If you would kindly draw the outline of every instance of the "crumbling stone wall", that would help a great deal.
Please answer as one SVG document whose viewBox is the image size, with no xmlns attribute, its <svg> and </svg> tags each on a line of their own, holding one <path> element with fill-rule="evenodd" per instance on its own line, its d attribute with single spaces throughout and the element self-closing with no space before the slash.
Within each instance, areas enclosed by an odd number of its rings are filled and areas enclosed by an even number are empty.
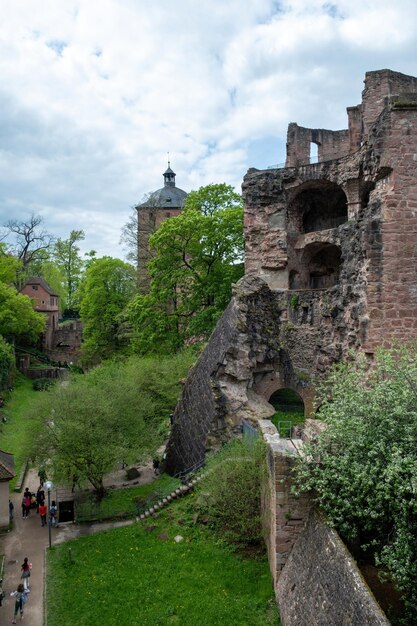
<svg viewBox="0 0 417 626">
<path fill-rule="evenodd" d="M 299 126 L 295 123 L 291 123 L 288 128 L 287 137 L 287 152 L 286 167 L 293 167 L 310 163 L 310 152 L 312 143 L 317 145 L 318 161 L 323 161 L 332 160 L 350 152 L 350 137 L 349 130 L 333 131 L 322 129 L 312 129 Z"/>
<path fill-rule="evenodd" d="M 54 331 L 52 345 L 50 349 L 45 351 L 49 357 L 57 361 L 71 363 L 69 362 L 75 363 L 79 359 L 81 350 L 83 326 L 81 320 L 74 320 L 61 325 Z"/>
<path fill-rule="evenodd" d="M 368 626 L 389 626 L 389 622 L 363 578 L 353 558 L 335 531 L 329 527 L 317 513 L 312 512 L 304 530 L 297 540 L 278 581 L 276 590 L 280 611 L 280 615 L 283 626 L 327 626 L 331 625 Z"/>
<path fill-rule="evenodd" d="M 325 375 L 331 365 L 346 356 L 350 349 L 365 352 L 371 360 L 378 345 L 417 338 L 417 185 L 415 164 L 417 157 L 417 79 L 387 70 L 366 73 L 362 104 L 348 108 L 349 128 L 345 131 L 324 131 L 320 129 L 304 129 L 294 124 L 289 127 L 288 167 L 272 170 L 248 170 L 242 187 L 245 204 L 245 276 L 236 286 L 232 301 L 202 357 L 185 386 L 183 396 L 175 412 L 175 421 L 167 452 L 167 466 L 171 471 L 183 469 L 203 460 L 205 451 L 234 435 L 243 419 L 256 420 L 271 416 L 274 410 L 268 401 L 274 391 L 288 386 L 299 394 L 304 401 L 306 415 L 313 411 L 314 391 L 318 378 Z M 310 165 L 302 156 L 311 140 L 323 144 L 318 163 Z"/>
<path fill-rule="evenodd" d="M 269 563 L 283 626 L 320 626 L 339 625 L 360 626 L 389 625 L 388 621 L 365 582 L 352 556 L 335 531 L 327 526 L 324 518 L 315 511 L 310 493 L 295 496 L 292 491 L 293 483 L 293 470 L 304 441 L 314 436 L 324 427 L 318 420 L 307 420 L 302 439 L 287 440 L 280 438 L 274 425 L 269 420 L 260 420 L 259 427 L 266 445 L 267 469 L 262 488 L 262 516 Z"/>
</svg>

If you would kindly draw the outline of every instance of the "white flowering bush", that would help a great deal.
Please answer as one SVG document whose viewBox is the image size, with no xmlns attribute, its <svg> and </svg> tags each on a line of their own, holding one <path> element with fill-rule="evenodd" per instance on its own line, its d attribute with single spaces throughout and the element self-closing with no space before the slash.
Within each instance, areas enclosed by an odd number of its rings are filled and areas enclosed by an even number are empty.
<svg viewBox="0 0 417 626">
<path fill-rule="evenodd" d="M 317 439 L 306 446 L 306 454 L 296 469 L 298 490 L 311 490 L 315 495 L 316 501 L 345 540 L 358 545 L 369 554 L 373 554 L 376 564 L 389 572 L 398 589 L 404 593 L 407 614 L 405 624 L 417 624 L 417 348 L 408 346 L 389 350 L 379 350 L 371 367 L 364 357 L 336 366 L 319 390 L 320 403 L 320 417 L 326 424 L 326 429 Z"/>
</svg>

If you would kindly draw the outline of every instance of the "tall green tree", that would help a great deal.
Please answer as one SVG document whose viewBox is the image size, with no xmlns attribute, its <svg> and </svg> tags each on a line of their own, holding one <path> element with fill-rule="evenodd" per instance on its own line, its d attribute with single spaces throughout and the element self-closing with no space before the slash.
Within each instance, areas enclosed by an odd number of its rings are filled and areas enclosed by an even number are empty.
<svg viewBox="0 0 417 626">
<path fill-rule="evenodd" d="M 0 391 L 6 390 L 10 387 L 13 382 L 14 375 L 15 371 L 15 356 L 13 348 L 10 344 L 5 341 L 3 337 L 0 336 Z"/>
<path fill-rule="evenodd" d="M 0 335 L 9 342 L 13 342 L 16 340 L 20 342 L 35 342 L 44 329 L 45 325 L 45 319 L 42 314 L 35 312 L 32 302 L 29 297 L 20 294 L 14 286 L 22 266 L 21 261 L 10 255 L 5 252 L 5 247 L 0 244 Z"/>
<path fill-rule="evenodd" d="M 28 415 L 28 455 L 40 465 L 47 465 L 54 478 L 61 483 L 70 482 L 75 473 L 81 483 L 89 482 L 100 499 L 105 493 L 103 478 L 121 461 L 138 463 L 147 456 L 154 454 L 167 435 L 169 413 L 173 410 L 180 391 L 180 381 L 196 356 L 189 350 L 172 358 L 149 359 L 133 357 L 123 362 L 109 361 L 84 375 L 71 378 L 66 386 L 57 385 L 39 399 Z"/>
<path fill-rule="evenodd" d="M 120 315 L 136 292 L 136 272 L 132 266 L 118 259 L 107 257 L 92 260 L 85 274 L 80 289 L 81 299 L 80 312 L 84 327 L 83 335 L 84 341 L 82 350 L 84 362 L 93 364 L 111 356 L 124 346 L 124 341 L 118 334 L 121 322 Z"/>
<path fill-rule="evenodd" d="M 16 278 L 16 284 L 19 289 L 31 273 L 31 264 L 41 258 L 44 258 L 45 252 L 49 250 L 53 243 L 53 236 L 47 230 L 43 228 L 43 218 L 33 213 L 26 220 L 9 220 L 4 227 L 4 236 L 8 243 L 8 250 L 17 258 L 21 261 L 21 267 Z"/>
<path fill-rule="evenodd" d="M 187 341 L 207 337 L 230 300 L 232 284 L 243 275 L 243 217 L 242 198 L 228 184 L 218 184 L 205 186 L 187 196 L 183 211 L 179 216 L 166 220 L 149 240 L 155 256 L 148 265 L 151 281 L 149 294 L 137 296 L 129 307 L 129 317 L 134 330 L 134 341 L 137 351 L 142 352 L 175 349 Z"/>
<path fill-rule="evenodd" d="M 31 343 L 36 341 L 45 328 L 45 318 L 41 313 L 37 313 L 33 308 L 33 304 L 29 297 L 21 294 L 12 286 L 6 285 L 0 282 L 0 334 L 6 339 L 11 342 L 16 340 L 22 343 Z"/>
<path fill-rule="evenodd" d="M 22 265 L 18 258 L 7 252 L 7 248 L 5 243 L 0 243 L 0 282 L 11 285 L 16 281 L 17 274 L 20 270 Z"/>
<path fill-rule="evenodd" d="M 374 555 L 376 562 L 389 572 L 399 589 L 404 592 L 408 614 L 406 624 L 417 623 L 417 397 L 417 352 L 415 348 L 403 348 L 379 351 L 372 369 L 363 358 L 336 367 L 319 391 L 321 400 L 320 417 L 326 424 L 326 428 L 316 441 L 307 446 L 298 466 L 298 484 L 300 490 L 312 490 L 318 503 L 345 540 L 361 546 L 366 551 Z"/>
<path fill-rule="evenodd" d="M 85 264 L 80 255 L 80 249 L 77 244 L 85 239 L 85 234 L 83 230 L 72 230 L 68 239 L 64 240 L 59 238 L 56 242 L 53 248 L 53 259 L 64 276 L 66 296 L 66 307 L 70 309 L 77 309 L 79 303 L 76 295 L 81 279 L 82 272 L 84 268 Z"/>
</svg>

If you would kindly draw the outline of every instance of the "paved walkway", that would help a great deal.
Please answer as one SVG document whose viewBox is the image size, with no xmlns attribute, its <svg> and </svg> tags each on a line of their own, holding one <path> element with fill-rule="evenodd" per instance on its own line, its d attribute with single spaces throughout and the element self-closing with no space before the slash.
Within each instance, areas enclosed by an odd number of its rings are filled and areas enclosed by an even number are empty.
<svg viewBox="0 0 417 626">
<path fill-rule="evenodd" d="M 33 566 L 30 582 L 30 589 L 29 600 L 25 606 L 23 623 L 27 626 L 43 626 L 43 591 L 45 550 L 49 544 L 48 535 L 48 527 L 41 527 L 40 519 L 35 510 L 31 511 L 30 516 L 26 519 L 22 519 L 21 508 L 22 494 L 18 493 L 10 495 L 14 505 L 14 522 L 12 531 L 0 537 L 0 554 L 5 554 L 5 573 L 3 583 L 3 589 L 6 595 L 0 610 L 0 622 L 1 626 L 12 622 L 14 609 L 14 598 L 10 597 L 10 593 L 15 590 L 20 582 L 21 565 L 26 556 Z M 51 529 L 53 544 L 62 542 L 108 529 L 133 524 L 132 519 L 119 522 L 77 525 L 73 524 L 63 524 Z M 36 491 L 39 484 L 39 480 L 36 471 L 31 470 L 28 474 L 24 487 L 28 487 L 31 492 Z M 142 485 L 155 479 L 151 466 L 141 468 L 141 477 L 137 482 Z M 127 485 L 123 480 L 125 472 L 118 472 L 111 475 L 109 482 L 116 486 Z"/>
<path fill-rule="evenodd" d="M 6 595 L 0 610 L 0 621 L 2 625 L 12 622 L 14 609 L 14 598 L 10 597 L 10 593 L 15 590 L 20 582 L 21 566 L 26 555 L 33 566 L 30 580 L 30 595 L 24 611 L 24 623 L 28 626 L 43 626 L 43 590 L 44 556 L 45 549 L 48 545 L 48 527 L 40 527 L 40 519 L 35 510 L 31 511 L 30 516 L 23 520 L 21 506 L 22 494 L 18 493 L 11 496 L 14 506 L 14 522 L 12 531 L 0 537 L 0 553 L 6 554 L 5 573 L 3 583 L 3 589 Z M 25 485 L 32 491 L 36 491 L 39 481 L 36 473 L 30 471 Z M 60 529 L 52 529 L 54 540 Z"/>
</svg>

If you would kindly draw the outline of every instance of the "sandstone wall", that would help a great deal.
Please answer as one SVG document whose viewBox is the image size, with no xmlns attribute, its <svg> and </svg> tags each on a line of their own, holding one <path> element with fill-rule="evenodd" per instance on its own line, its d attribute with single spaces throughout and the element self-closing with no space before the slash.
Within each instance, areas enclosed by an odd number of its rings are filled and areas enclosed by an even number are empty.
<svg viewBox="0 0 417 626">
<path fill-rule="evenodd" d="M 365 86 L 362 95 L 362 105 L 363 133 L 365 137 L 377 118 L 381 114 L 389 99 L 393 96 L 417 91 L 417 78 L 386 69 L 375 71 L 367 72 L 365 76 Z"/>
<path fill-rule="evenodd" d="M 349 109 L 349 131 L 308 130 L 291 123 L 289 130 L 289 154 L 303 152 L 312 140 L 329 146 L 329 155 L 345 150 L 347 155 L 328 161 L 270 170 L 249 170 L 242 185 L 245 207 L 245 276 L 236 287 L 232 302 L 213 335 L 204 354 L 185 385 L 183 395 L 175 413 L 175 422 L 168 448 L 167 465 L 171 471 L 189 467 L 203 460 L 206 449 L 218 445 L 237 431 L 243 419 L 256 420 L 272 415 L 273 409 L 268 401 L 274 392 L 284 387 L 294 389 L 304 401 L 306 414 L 313 412 L 314 390 L 318 379 L 327 373 L 332 364 L 346 357 L 350 350 L 366 352 L 370 361 L 377 346 L 417 337 L 417 181 L 416 177 L 417 143 L 417 79 L 387 70 L 367 73 L 362 104 Z M 399 100 L 395 97 L 402 92 L 411 100 Z M 362 132 L 363 119 L 366 123 L 366 133 Z"/>
<path fill-rule="evenodd" d="M 270 416 L 276 411 L 268 401 L 274 392 L 282 388 L 291 388 L 304 399 L 306 414 L 312 413 L 315 384 L 332 363 L 340 359 L 347 346 L 356 346 L 358 340 L 360 299 L 351 290 L 311 291 L 300 292 L 297 304 L 292 302 L 292 292 L 272 290 L 262 279 L 247 275 L 235 286 L 233 299 L 217 326 L 206 349 L 185 383 L 181 398 L 175 410 L 173 427 L 167 449 L 166 468 L 172 474 L 203 462 L 207 449 L 217 446 L 240 431 L 242 419 L 254 422 Z M 354 256 L 350 270 L 358 275 Z"/>
<path fill-rule="evenodd" d="M 334 131 L 323 129 L 312 129 L 299 126 L 295 123 L 291 123 L 288 128 L 287 137 L 287 150 L 286 167 L 294 167 L 310 163 L 310 158 L 311 144 L 317 144 L 317 161 L 323 161 L 331 160 L 345 156 L 350 153 L 351 144 L 349 130 L 344 130 Z"/>
<path fill-rule="evenodd" d="M 389 623 L 363 578 L 353 558 L 335 531 L 327 526 L 323 518 L 314 511 L 312 497 L 307 493 L 296 496 L 292 493 L 293 483 L 293 469 L 303 442 L 297 439 L 289 440 L 280 438 L 274 425 L 269 420 L 260 420 L 259 427 L 266 445 L 267 469 L 262 489 L 262 518 L 269 563 L 283 626 L 381 626 Z M 308 440 L 324 427 L 318 420 L 307 420 L 304 435 Z"/>
<path fill-rule="evenodd" d="M 226 430 L 225 417 L 226 413 L 225 406 L 216 382 L 216 375 L 224 360 L 225 353 L 231 346 L 236 330 L 237 313 L 233 300 L 219 322 L 211 338 L 208 346 L 189 375 L 184 387 L 181 398 L 175 409 L 170 439 L 166 451 L 165 470 L 172 474 L 178 473 L 192 467 L 198 466 L 204 462 L 206 451 L 209 445 L 208 436 L 210 430 L 220 443 Z"/>
<path fill-rule="evenodd" d="M 312 513 L 304 531 L 296 542 L 279 579 L 277 586 L 277 596 L 283 626 L 389 626 L 389 622 L 366 584 L 353 558 L 335 531 L 327 526 L 317 514 Z"/>
</svg>

